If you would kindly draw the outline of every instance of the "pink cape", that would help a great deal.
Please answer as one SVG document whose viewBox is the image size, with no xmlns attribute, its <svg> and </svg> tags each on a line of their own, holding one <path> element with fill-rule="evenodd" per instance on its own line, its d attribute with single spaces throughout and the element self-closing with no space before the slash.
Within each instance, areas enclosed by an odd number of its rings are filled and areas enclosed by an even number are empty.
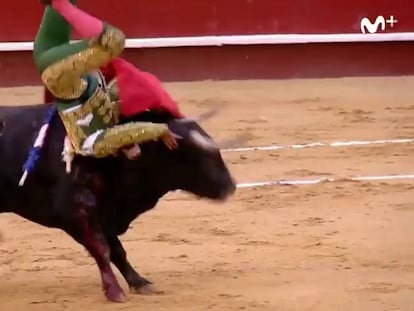
<svg viewBox="0 0 414 311">
<path fill-rule="evenodd" d="M 153 110 L 166 111 L 176 118 L 183 118 L 184 116 L 180 111 L 177 104 L 166 91 L 159 80 L 153 75 L 147 72 L 141 71 L 132 64 L 121 58 L 116 58 L 110 63 L 100 69 L 108 82 L 116 76 L 119 90 L 121 114 L 125 117 L 129 117 L 147 110 Z M 45 87 L 44 97 L 47 104 L 54 100 L 49 91 Z"/>
</svg>

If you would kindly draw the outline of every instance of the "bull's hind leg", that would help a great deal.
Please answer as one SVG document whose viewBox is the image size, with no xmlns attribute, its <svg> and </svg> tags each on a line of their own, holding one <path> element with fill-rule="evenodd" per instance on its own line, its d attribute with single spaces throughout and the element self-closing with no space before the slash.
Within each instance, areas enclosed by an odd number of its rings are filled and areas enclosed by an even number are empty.
<svg viewBox="0 0 414 311">
<path fill-rule="evenodd" d="M 95 260 L 99 268 L 102 280 L 103 289 L 107 298 L 112 301 L 117 302 L 125 302 L 125 295 L 117 280 L 113 271 L 110 265 L 110 250 L 106 239 L 99 224 L 94 216 L 93 210 L 95 207 L 95 199 L 92 193 L 85 189 L 75 189 L 71 177 L 67 176 L 63 177 L 58 187 L 56 195 L 58 199 L 55 203 L 55 209 L 60 210 L 60 214 L 62 219 L 62 229 L 78 242 L 84 246 Z M 64 207 L 75 206 L 75 211 L 70 207 L 66 212 L 62 212 Z"/>
<path fill-rule="evenodd" d="M 111 235 L 106 237 L 110 248 L 110 256 L 111 260 L 121 273 L 127 282 L 131 290 L 138 294 L 147 295 L 156 295 L 163 294 L 163 292 L 156 289 L 154 285 L 149 281 L 141 276 L 139 274 L 131 265 L 127 259 L 126 252 L 123 247 L 121 242 L 116 235 Z"/>
</svg>

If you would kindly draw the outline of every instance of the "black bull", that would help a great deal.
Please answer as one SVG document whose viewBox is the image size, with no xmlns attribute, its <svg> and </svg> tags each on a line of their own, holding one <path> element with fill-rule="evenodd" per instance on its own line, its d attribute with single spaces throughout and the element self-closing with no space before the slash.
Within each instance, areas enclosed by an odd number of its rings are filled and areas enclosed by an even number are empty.
<svg viewBox="0 0 414 311">
<path fill-rule="evenodd" d="M 75 157 L 71 173 L 67 174 L 61 156 L 65 134 L 64 127 L 58 116 L 53 119 L 42 153 L 35 171 L 30 174 L 22 188 L 17 185 L 22 174 L 22 168 L 35 137 L 49 108 L 45 105 L 17 107 L 0 107 L 0 213 L 11 212 L 44 226 L 62 229 L 85 248 L 96 261 L 100 271 L 104 292 L 108 299 L 114 301 L 123 301 L 125 296 L 110 266 L 111 262 L 117 267 L 127 282 L 131 290 L 143 294 L 157 293 L 152 283 L 139 275 L 127 260 L 126 253 L 118 237 L 126 232 L 131 222 L 139 215 L 153 208 L 162 196 L 170 191 L 180 189 L 194 194 L 200 197 L 223 201 L 235 192 L 235 184 L 217 148 L 213 148 L 205 139 L 210 137 L 195 121 L 186 122 L 172 119 L 169 115 L 149 112 L 136 116 L 134 120 L 161 122 L 168 122 L 169 128 L 182 137 L 176 150 L 171 151 L 160 141 L 141 144 L 141 155 L 137 160 L 131 161 L 121 156 L 99 159 L 84 157 Z"/>
</svg>

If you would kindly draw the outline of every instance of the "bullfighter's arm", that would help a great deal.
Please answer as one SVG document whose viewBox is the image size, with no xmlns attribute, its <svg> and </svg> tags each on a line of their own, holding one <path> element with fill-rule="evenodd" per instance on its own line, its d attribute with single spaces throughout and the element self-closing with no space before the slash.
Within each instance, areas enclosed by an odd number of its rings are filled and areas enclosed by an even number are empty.
<svg viewBox="0 0 414 311">
<path fill-rule="evenodd" d="M 98 132 L 87 137 L 82 146 L 81 153 L 87 155 L 92 155 L 96 157 L 104 157 L 116 154 L 118 150 L 128 145 L 145 143 L 144 142 L 157 140 L 170 132 L 166 124 L 162 124 L 147 122 L 132 122 L 127 124 L 117 125 L 112 127 Z"/>
</svg>

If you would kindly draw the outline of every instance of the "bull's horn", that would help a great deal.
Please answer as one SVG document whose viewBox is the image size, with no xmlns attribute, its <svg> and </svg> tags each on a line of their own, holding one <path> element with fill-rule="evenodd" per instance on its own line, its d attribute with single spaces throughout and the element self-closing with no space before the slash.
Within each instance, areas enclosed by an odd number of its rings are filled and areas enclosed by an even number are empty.
<svg viewBox="0 0 414 311">
<path fill-rule="evenodd" d="M 176 122 L 181 123 L 197 122 L 196 121 L 196 119 L 194 118 L 190 118 L 186 117 L 186 118 L 177 119 Z"/>
<path fill-rule="evenodd" d="M 219 109 L 211 109 L 211 110 L 207 112 L 200 115 L 197 119 L 198 122 L 202 122 L 207 120 L 217 115 L 219 111 Z"/>
<path fill-rule="evenodd" d="M 187 122 L 202 122 L 207 120 L 213 117 L 218 114 L 218 109 L 211 109 L 210 111 L 206 112 L 195 118 L 183 118 L 176 121 L 184 123 Z"/>
<path fill-rule="evenodd" d="M 206 137 L 199 132 L 195 130 L 191 130 L 189 134 L 190 135 L 190 139 L 197 145 L 204 149 L 214 151 L 218 150 L 218 148 L 217 146 L 210 138 Z"/>
<path fill-rule="evenodd" d="M 237 136 L 236 137 L 221 141 L 218 142 L 220 149 L 226 149 L 237 148 L 244 145 L 248 140 L 249 140 L 250 136 L 249 134 L 241 134 Z"/>
</svg>

